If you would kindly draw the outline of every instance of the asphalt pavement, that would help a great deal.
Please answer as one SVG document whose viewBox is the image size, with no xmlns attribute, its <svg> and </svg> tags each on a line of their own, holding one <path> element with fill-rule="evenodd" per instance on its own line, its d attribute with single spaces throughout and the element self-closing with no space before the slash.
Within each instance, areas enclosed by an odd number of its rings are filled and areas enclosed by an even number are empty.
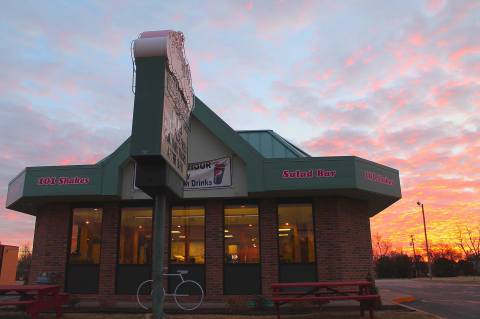
<svg viewBox="0 0 480 319">
<path fill-rule="evenodd" d="M 449 319 L 480 319 L 480 284 L 476 283 L 440 282 L 425 280 L 395 279 L 383 279 L 381 280 L 376 280 L 376 284 L 380 289 L 380 291 L 385 290 L 390 291 L 405 296 L 413 296 L 417 301 L 405 303 L 405 305 L 418 309 Z"/>
</svg>

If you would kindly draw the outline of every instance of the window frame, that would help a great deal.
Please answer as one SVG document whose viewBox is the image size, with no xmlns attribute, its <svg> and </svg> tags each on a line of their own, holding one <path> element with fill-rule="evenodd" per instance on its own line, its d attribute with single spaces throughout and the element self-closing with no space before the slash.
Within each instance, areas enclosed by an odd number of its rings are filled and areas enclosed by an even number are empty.
<svg viewBox="0 0 480 319">
<path fill-rule="evenodd" d="M 140 266 L 153 265 L 153 259 L 151 263 L 138 264 L 130 263 L 120 263 L 120 243 L 122 227 L 122 213 L 123 209 L 127 208 L 152 209 L 152 243 L 151 252 L 153 257 L 153 253 L 154 247 L 153 248 L 154 240 L 154 223 L 153 225 L 154 217 L 154 204 L 152 201 L 152 205 L 149 205 L 143 201 L 139 203 L 138 202 L 129 202 L 119 205 L 117 220 L 118 229 L 117 234 L 116 265 L 126 265 L 134 267 L 135 266 Z"/>
<path fill-rule="evenodd" d="M 204 202 L 194 201 L 187 201 L 183 202 L 173 202 L 168 204 L 167 210 L 169 213 L 167 222 L 169 227 L 168 228 L 168 266 L 173 265 L 199 265 L 204 266 L 207 264 L 206 255 L 207 255 L 206 250 L 207 247 L 206 242 L 206 223 L 207 207 Z M 175 263 L 171 262 L 171 255 L 172 251 L 171 238 L 172 225 L 173 215 L 173 208 L 178 206 L 185 207 L 202 207 L 204 212 L 203 236 L 204 259 L 204 263 L 200 264 L 196 263 Z"/>
<path fill-rule="evenodd" d="M 103 236 L 104 216 L 103 217 L 105 208 L 103 203 L 100 205 L 95 205 L 95 203 L 90 204 L 84 203 L 86 204 L 74 205 L 70 205 L 69 210 L 68 233 L 67 242 L 68 240 L 67 248 L 67 252 L 66 269 L 70 265 L 93 265 L 98 266 L 101 264 L 101 260 L 103 245 L 103 240 L 104 240 Z M 99 259 L 99 263 L 71 263 L 71 249 L 73 228 L 74 214 L 75 209 L 100 209 L 101 211 L 102 217 L 100 225 L 100 242 Z"/>
<path fill-rule="evenodd" d="M 261 212 L 259 203 L 256 201 L 247 199 L 242 201 L 241 200 L 237 200 L 223 201 L 222 206 L 222 256 L 223 262 L 222 260 L 223 265 L 230 265 L 235 263 L 226 263 L 225 242 L 224 232 L 225 228 L 225 208 L 229 206 L 239 206 L 243 205 L 248 206 L 256 206 L 258 213 L 258 241 L 259 245 L 258 254 L 258 263 L 244 263 L 247 264 L 257 264 L 262 265 L 262 258 L 261 249 L 262 245 L 261 236 L 261 221 L 260 216 Z M 245 264 L 243 263 L 237 263 L 236 265 Z"/>
<path fill-rule="evenodd" d="M 299 198 L 297 199 L 288 199 L 278 200 L 276 204 L 276 226 L 277 248 L 278 264 L 279 266 L 284 265 L 298 265 L 313 264 L 317 264 L 317 243 L 316 241 L 317 237 L 316 230 L 316 226 L 315 228 L 316 222 L 315 213 L 316 209 L 315 202 L 311 198 L 305 199 L 307 198 Z M 303 204 L 307 204 L 311 205 L 312 224 L 313 236 L 313 242 L 314 262 L 298 262 L 286 263 L 281 260 L 280 249 L 280 237 L 278 236 L 279 232 L 278 229 L 280 228 L 279 217 L 280 217 L 279 213 L 279 209 L 280 205 L 301 205 Z"/>
</svg>

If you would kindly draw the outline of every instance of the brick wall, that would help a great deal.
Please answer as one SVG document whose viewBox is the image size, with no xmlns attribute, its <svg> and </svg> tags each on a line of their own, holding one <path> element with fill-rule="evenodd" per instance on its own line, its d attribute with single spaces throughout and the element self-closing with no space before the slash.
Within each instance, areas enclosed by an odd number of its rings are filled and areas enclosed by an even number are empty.
<svg viewBox="0 0 480 319">
<path fill-rule="evenodd" d="M 224 233 L 223 224 L 223 205 L 221 200 L 209 200 L 206 204 L 205 229 L 205 267 L 206 295 L 212 299 L 223 295 L 223 261 L 224 263 L 223 248 Z"/>
<path fill-rule="evenodd" d="M 70 209 L 68 205 L 64 204 L 52 204 L 39 209 L 36 220 L 32 256 L 32 261 L 29 279 L 29 283 L 33 283 L 41 272 L 53 272 L 57 273 L 57 281 L 64 289 L 65 275 L 65 271 L 67 259 L 67 254 L 70 214 Z"/>
<path fill-rule="evenodd" d="M 272 283 L 278 282 L 278 252 L 277 227 L 278 229 L 277 206 L 276 201 L 272 199 L 266 199 L 259 202 L 260 234 L 260 243 L 261 267 L 262 289 L 262 294 L 266 296 L 271 296 L 272 292 L 271 287 Z"/>
<path fill-rule="evenodd" d="M 365 279 L 367 275 L 372 270 L 372 256 L 371 247 L 370 226 L 366 203 L 362 201 L 344 198 L 316 198 L 314 202 L 315 226 L 315 230 L 317 253 L 317 268 L 319 280 L 338 280 Z"/>
<path fill-rule="evenodd" d="M 102 237 L 100 263 L 99 287 L 98 295 L 102 297 L 102 301 L 106 301 L 114 295 L 115 295 L 115 287 L 116 269 L 118 245 L 118 240 L 119 218 L 120 208 L 118 203 L 106 203 L 103 208 L 102 223 Z"/>
<path fill-rule="evenodd" d="M 337 280 L 364 279 L 372 266 L 370 227 L 366 204 L 362 201 L 344 198 L 314 198 L 314 211 L 317 269 L 319 280 Z M 69 231 L 70 207 L 64 204 L 56 204 L 44 207 L 39 211 L 36 222 L 30 282 L 33 282 L 42 270 L 59 273 L 59 283 L 64 284 Z M 223 268 L 224 258 L 223 243 L 224 239 L 223 222 L 223 200 L 214 199 L 206 201 L 205 235 L 205 260 L 206 296 L 209 300 L 225 300 L 235 296 L 223 296 Z M 119 203 L 106 203 L 103 209 L 102 238 L 99 293 L 97 297 L 101 300 L 120 300 L 129 296 L 115 296 L 115 275 L 118 247 Z M 262 294 L 269 297 L 271 283 L 278 281 L 277 203 L 275 199 L 263 199 L 258 201 L 259 209 L 260 234 Z M 165 242 L 169 244 L 169 231 L 165 230 Z M 168 262 L 168 249 L 166 249 L 164 258 L 165 266 Z M 169 214 L 166 218 L 167 226 L 169 222 Z"/>
</svg>

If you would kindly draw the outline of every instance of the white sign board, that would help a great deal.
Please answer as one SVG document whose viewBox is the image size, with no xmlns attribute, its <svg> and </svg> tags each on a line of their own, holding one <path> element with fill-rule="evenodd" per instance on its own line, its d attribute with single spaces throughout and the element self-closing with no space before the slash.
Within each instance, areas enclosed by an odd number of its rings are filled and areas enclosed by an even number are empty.
<svg viewBox="0 0 480 319">
<path fill-rule="evenodd" d="M 184 188 L 186 191 L 191 190 L 197 190 L 231 186 L 232 182 L 231 173 L 231 157 L 225 157 L 218 159 L 188 164 L 188 168 L 187 181 Z"/>
<path fill-rule="evenodd" d="M 187 176 L 187 148 L 188 130 L 186 124 L 176 111 L 176 105 L 182 104 L 183 100 L 180 96 L 177 84 L 170 72 L 166 71 L 166 82 L 167 82 L 164 99 L 163 114 L 163 121 L 161 137 L 161 154 L 163 157 L 178 174 L 185 180 Z"/>
</svg>

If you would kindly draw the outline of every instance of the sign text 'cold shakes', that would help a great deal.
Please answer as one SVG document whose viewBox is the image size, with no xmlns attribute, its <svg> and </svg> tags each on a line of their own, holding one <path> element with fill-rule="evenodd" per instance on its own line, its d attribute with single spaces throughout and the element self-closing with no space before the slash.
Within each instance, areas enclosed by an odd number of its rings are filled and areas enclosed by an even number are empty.
<svg viewBox="0 0 480 319">
<path fill-rule="evenodd" d="M 71 177 L 64 177 L 66 176 L 59 177 L 55 177 L 49 176 L 47 177 L 39 177 L 37 180 L 37 185 L 42 186 L 58 185 L 62 186 L 69 185 L 85 185 L 90 184 L 90 178 L 88 177 L 77 177 L 79 176 Z"/>
<path fill-rule="evenodd" d="M 318 169 L 310 169 L 305 171 L 299 170 L 283 170 L 282 173 L 282 178 L 285 179 L 296 179 L 317 178 L 326 178 L 335 177 L 336 175 L 336 170 Z"/>
</svg>

